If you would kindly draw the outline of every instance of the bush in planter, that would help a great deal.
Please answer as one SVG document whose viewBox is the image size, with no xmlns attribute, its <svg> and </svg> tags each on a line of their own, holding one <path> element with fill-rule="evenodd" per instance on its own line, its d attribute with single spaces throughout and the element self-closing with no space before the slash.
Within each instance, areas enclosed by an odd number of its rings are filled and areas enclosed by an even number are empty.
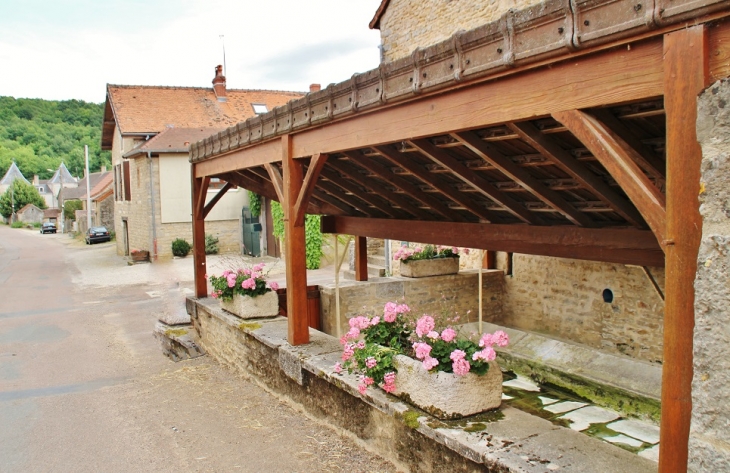
<svg viewBox="0 0 730 473">
<path fill-rule="evenodd" d="M 339 340 L 343 346 L 342 363 L 335 364 L 335 371 L 339 373 L 344 369 L 360 374 L 359 392 L 364 393 L 371 384 L 381 386 L 387 393 L 395 392 L 397 372 L 392 358 L 399 353 L 422 361 L 422 366 L 425 370 L 433 372 L 441 371 L 461 376 L 471 372 L 478 375 L 485 375 L 489 369 L 489 362 L 497 358 L 493 345 L 506 346 L 510 340 L 504 331 L 497 331 L 493 334 L 484 333 L 478 340 L 457 338 L 457 333 L 451 326 L 437 327 L 436 318 L 425 314 L 416 321 L 406 315 L 411 311 L 407 305 L 390 302 L 385 305 L 383 315 L 370 318 L 362 315 L 349 320 L 350 330 Z"/>
<path fill-rule="evenodd" d="M 260 263 L 249 268 L 242 268 L 235 271 L 225 270 L 221 276 L 209 276 L 209 281 L 213 287 L 213 291 L 211 297 L 226 300 L 231 300 L 235 294 L 254 297 L 264 294 L 270 291 L 276 291 L 279 287 L 277 282 L 266 282 L 266 275 L 262 272 L 266 264 Z"/>
<path fill-rule="evenodd" d="M 174 256 L 183 257 L 187 256 L 190 252 L 191 246 L 186 240 L 179 238 L 172 241 L 172 252 Z"/>
<path fill-rule="evenodd" d="M 418 260 L 428 259 L 447 258 L 454 257 L 458 258 L 460 250 L 468 254 L 469 249 L 461 249 L 457 247 L 445 246 L 440 245 L 436 246 L 428 244 L 422 247 L 418 246 L 414 248 L 403 246 L 396 251 L 393 256 L 393 260 L 399 260 L 404 262 Z"/>
</svg>

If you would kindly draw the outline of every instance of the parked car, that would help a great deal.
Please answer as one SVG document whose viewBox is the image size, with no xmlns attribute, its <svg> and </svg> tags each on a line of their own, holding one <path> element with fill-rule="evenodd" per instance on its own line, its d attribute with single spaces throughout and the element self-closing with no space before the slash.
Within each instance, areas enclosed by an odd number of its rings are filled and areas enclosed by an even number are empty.
<svg viewBox="0 0 730 473">
<path fill-rule="evenodd" d="M 40 233 L 42 234 L 49 233 L 54 233 L 54 235 L 57 231 L 56 225 L 54 223 L 50 222 L 47 222 L 43 223 L 40 229 Z"/>
<path fill-rule="evenodd" d="M 109 232 L 106 227 L 102 226 L 96 226 L 88 229 L 86 233 L 85 240 L 87 244 L 93 244 L 93 243 L 109 241 L 111 240 L 111 236 Z"/>
</svg>

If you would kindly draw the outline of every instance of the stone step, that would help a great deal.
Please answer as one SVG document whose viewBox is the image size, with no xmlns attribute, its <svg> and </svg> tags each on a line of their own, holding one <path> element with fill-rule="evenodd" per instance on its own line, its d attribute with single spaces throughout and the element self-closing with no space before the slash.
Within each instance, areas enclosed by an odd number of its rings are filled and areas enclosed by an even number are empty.
<svg viewBox="0 0 730 473">
<path fill-rule="evenodd" d="M 385 267 L 368 264 L 368 273 L 369 277 L 385 277 L 386 272 Z M 351 280 L 355 280 L 355 270 L 344 270 L 343 275 L 344 279 Z"/>
<path fill-rule="evenodd" d="M 160 342 L 163 353 L 175 362 L 199 357 L 205 355 L 204 351 L 197 342 L 197 334 L 192 325 L 169 325 L 163 322 L 158 322 L 155 327 L 153 334 Z"/>
<path fill-rule="evenodd" d="M 385 268 L 386 267 L 386 263 L 385 256 L 383 255 L 369 255 L 368 258 L 368 264 L 373 266 Z"/>
</svg>

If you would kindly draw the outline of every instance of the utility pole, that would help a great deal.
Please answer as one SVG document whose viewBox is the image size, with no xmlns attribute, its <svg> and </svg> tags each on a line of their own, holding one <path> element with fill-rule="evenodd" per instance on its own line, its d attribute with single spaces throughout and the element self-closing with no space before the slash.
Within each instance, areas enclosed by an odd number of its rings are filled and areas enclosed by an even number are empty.
<svg viewBox="0 0 730 473">
<path fill-rule="evenodd" d="M 88 145 L 84 145 L 85 155 L 85 170 L 86 174 L 87 200 L 87 232 L 91 227 L 91 207 L 90 184 L 89 162 L 88 151 Z"/>
</svg>

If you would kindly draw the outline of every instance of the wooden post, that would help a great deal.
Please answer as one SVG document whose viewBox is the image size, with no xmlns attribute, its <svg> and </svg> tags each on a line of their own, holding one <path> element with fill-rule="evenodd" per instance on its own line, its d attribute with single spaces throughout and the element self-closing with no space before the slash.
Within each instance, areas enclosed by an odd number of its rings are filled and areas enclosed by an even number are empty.
<svg viewBox="0 0 730 473">
<path fill-rule="evenodd" d="M 355 281 L 368 281 L 367 256 L 367 237 L 357 236 L 355 240 Z"/>
<path fill-rule="evenodd" d="M 666 240 L 664 245 L 666 257 L 666 288 L 662 381 L 659 471 L 665 473 L 681 473 L 687 471 L 688 445 L 692 406 L 694 299 L 694 284 L 697 268 L 697 258 L 702 229 L 702 219 L 699 212 L 701 149 L 697 141 L 695 125 L 697 120 L 697 95 L 706 87 L 708 78 L 708 56 L 707 33 L 704 25 L 699 25 L 664 35 L 664 103 L 666 118 L 667 199 L 666 212 Z"/>
<path fill-rule="evenodd" d="M 204 178 L 197 178 L 195 175 L 195 164 L 191 166 L 192 177 L 192 218 L 193 240 L 194 277 L 195 291 L 195 296 L 199 298 L 207 297 L 206 263 L 205 246 L 205 236 L 204 213 L 205 195 L 207 192 L 207 185 L 208 179 Z"/>
<path fill-rule="evenodd" d="M 304 225 L 296 225 L 296 204 L 303 182 L 303 167 L 301 162 L 292 158 L 292 141 L 290 135 L 286 135 L 281 138 L 283 175 L 283 202 L 285 230 L 287 298 L 288 341 L 292 346 L 309 343 L 309 337 L 307 303 L 307 289 L 305 229 Z"/>
</svg>

